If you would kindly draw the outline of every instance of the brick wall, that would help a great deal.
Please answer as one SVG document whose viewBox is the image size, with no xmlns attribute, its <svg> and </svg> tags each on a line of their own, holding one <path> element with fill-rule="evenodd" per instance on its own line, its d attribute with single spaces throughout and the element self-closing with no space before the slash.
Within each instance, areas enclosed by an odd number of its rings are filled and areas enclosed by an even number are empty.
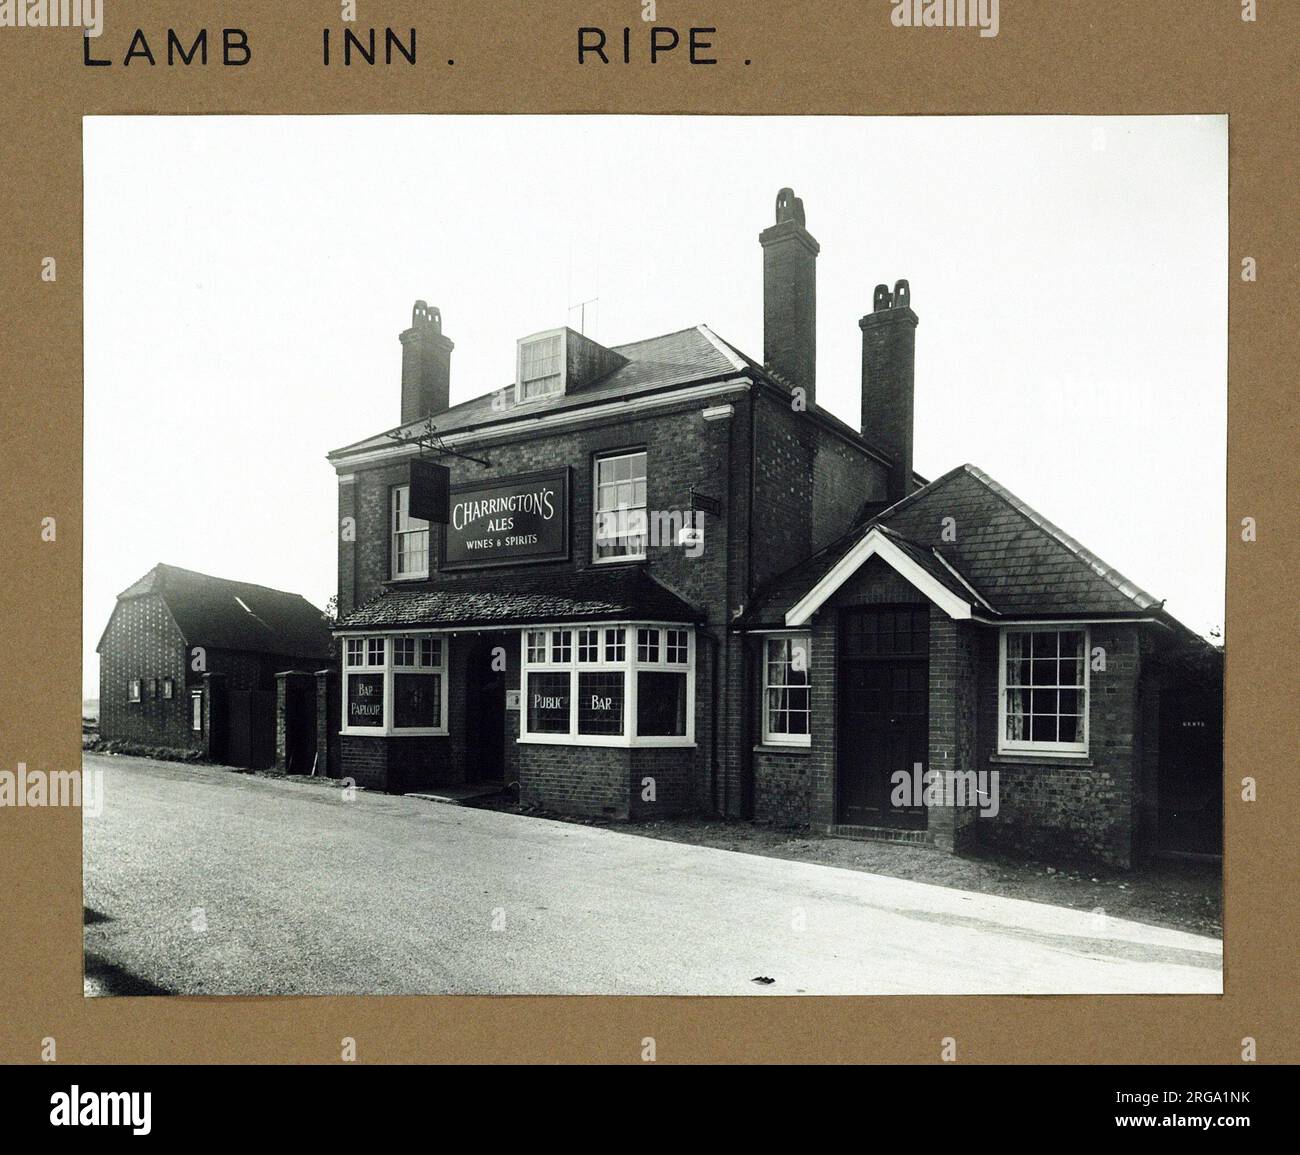
<svg viewBox="0 0 1300 1155">
<path fill-rule="evenodd" d="M 540 806 L 565 812 L 625 819 L 631 816 L 630 782 L 631 778 L 631 751 L 626 748 L 570 746 L 522 743 L 517 746 L 520 772 L 520 800 L 523 804 Z"/>
<path fill-rule="evenodd" d="M 185 642 L 160 595 L 150 594 L 118 602 L 100 646 L 100 737 L 202 753 L 202 736 L 191 730 Z M 141 702 L 129 702 L 129 681 L 137 677 L 141 679 Z M 163 678 L 173 679 L 173 698 L 163 698 Z M 150 694 L 150 679 L 155 682 L 155 692 Z M 200 684 L 196 675 L 192 680 L 195 686 Z"/>
<path fill-rule="evenodd" d="M 929 615 L 929 731 L 926 769 L 944 774 L 945 800 L 952 798 L 955 804 L 929 808 L 926 826 L 933 844 L 949 852 L 970 849 L 976 843 L 976 811 L 971 805 L 956 805 L 959 796 L 951 784 L 955 775 L 968 775 L 979 770 L 978 715 L 980 689 L 981 629 L 972 623 L 954 620 L 933 606 Z"/>
<path fill-rule="evenodd" d="M 1153 826 L 1155 778 L 1158 764 L 1158 693 L 1152 679 L 1142 676 L 1142 662 L 1153 644 L 1139 625 L 1092 626 L 1090 646 L 1106 649 L 1106 670 L 1091 672 L 1090 751 L 1085 761 L 997 755 L 998 630 L 994 627 L 955 621 L 933 608 L 930 615 L 929 728 L 927 768 L 950 772 L 999 772 L 999 814 L 981 817 L 975 808 L 933 808 L 927 817 L 932 841 L 941 848 L 958 851 L 979 845 L 1015 852 L 1095 860 L 1126 867 L 1132 863 L 1142 822 Z M 916 602 L 917 592 L 879 559 L 872 559 L 817 613 L 812 624 L 812 741 L 809 749 L 758 748 L 754 751 L 755 817 L 781 823 L 828 825 L 835 821 L 837 610 L 855 605 Z M 761 729 L 761 639 L 749 641 L 755 680 L 751 721 L 756 746 Z"/>
<path fill-rule="evenodd" d="M 438 535 L 433 534 L 431 580 L 440 587 L 464 580 L 586 569 L 592 562 L 592 461 L 599 452 L 640 447 L 647 451 L 648 505 L 652 511 L 686 510 L 692 484 L 722 502 L 723 514 L 704 518 L 704 555 L 693 559 L 673 543 L 651 545 L 646 566 L 657 579 L 708 615 L 697 633 L 695 749 L 687 751 L 518 745 L 519 713 L 507 713 L 506 779 L 518 781 L 524 801 L 577 812 L 642 816 L 691 809 L 748 816 L 758 806 L 750 750 L 758 733 L 744 707 L 758 698 L 746 693 L 746 642 L 727 628 L 758 584 L 845 531 L 864 500 L 884 495 L 885 470 L 864 452 L 769 392 L 756 402 L 740 388 L 728 396 L 682 404 L 629 419 L 603 419 L 544 435 L 486 439 L 471 450 L 491 460 L 489 468 L 449 458 L 453 483 L 486 480 L 570 464 L 571 560 L 516 569 L 438 573 Z M 339 517 L 355 519 L 355 540 L 339 542 L 339 607 L 342 615 L 389 589 L 389 504 L 391 487 L 407 482 L 406 462 L 356 467 L 339 486 Z M 464 710 L 452 705 L 448 758 L 463 761 Z M 508 686 L 519 688 L 517 632 L 510 632 Z M 730 418 L 705 422 L 701 410 L 725 402 L 734 406 Z M 657 802 L 641 803 L 641 779 L 655 777 Z M 451 694 L 465 682 L 452 647 Z M 751 537 L 750 454 L 756 459 Z M 341 772 L 349 774 L 349 751 L 362 748 L 344 745 Z M 751 403 L 758 432 L 751 448 Z M 821 776 L 823 795 L 831 779 L 828 769 Z"/>
<path fill-rule="evenodd" d="M 1082 761 L 997 757 L 997 631 L 988 629 L 982 639 L 979 734 L 980 764 L 1000 771 L 1000 812 L 996 819 L 979 818 L 977 825 L 979 844 L 1017 852 L 1095 860 L 1123 867 L 1132 865 L 1137 813 L 1136 781 L 1145 726 L 1140 710 L 1142 626 L 1121 624 L 1092 626 L 1089 647 L 1106 651 L 1106 670 L 1090 672 L 1089 758 Z"/>
</svg>

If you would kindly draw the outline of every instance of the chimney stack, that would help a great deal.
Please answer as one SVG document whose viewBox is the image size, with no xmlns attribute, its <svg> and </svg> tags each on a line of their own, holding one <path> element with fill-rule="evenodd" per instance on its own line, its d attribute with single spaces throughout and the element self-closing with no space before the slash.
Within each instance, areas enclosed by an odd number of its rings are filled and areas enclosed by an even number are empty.
<svg viewBox="0 0 1300 1155">
<path fill-rule="evenodd" d="M 808 403 L 815 402 L 816 363 L 816 259 L 821 247 L 806 229 L 803 203 L 789 187 L 779 190 L 776 201 L 775 223 L 759 234 L 763 252 L 764 329 L 764 365 L 790 385 L 802 388 Z"/>
<path fill-rule="evenodd" d="M 895 461 L 889 480 L 889 499 L 892 504 L 912 492 L 915 329 L 919 320 L 910 307 L 910 287 L 907 280 L 898 280 L 892 296 L 887 285 L 878 285 L 874 292 L 873 311 L 859 320 L 862 333 L 862 435 L 889 452 Z"/>
<path fill-rule="evenodd" d="M 428 306 L 424 300 L 417 300 L 413 306 L 411 327 L 399 335 L 402 347 L 401 424 L 417 422 L 446 411 L 449 407 L 450 355 L 455 343 L 442 334 L 439 308 Z"/>
</svg>

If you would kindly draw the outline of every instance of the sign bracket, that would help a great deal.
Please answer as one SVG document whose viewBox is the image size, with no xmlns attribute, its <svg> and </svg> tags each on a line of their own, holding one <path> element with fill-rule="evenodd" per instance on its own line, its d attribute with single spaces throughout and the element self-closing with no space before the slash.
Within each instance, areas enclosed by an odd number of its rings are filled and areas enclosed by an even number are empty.
<svg viewBox="0 0 1300 1155">
<path fill-rule="evenodd" d="M 429 417 L 422 428 L 410 432 L 400 429 L 391 431 L 386 434 L 388 438 L 402 444 L 415 444 L 423 457 L 426 450 L 436 456 L 449 455 L 476 463 L 485 468 L 491 467 L 491 462 L 487 459 L 458 451 L 446 445 L 433 422 L 433 418 Z"/>
</svg>

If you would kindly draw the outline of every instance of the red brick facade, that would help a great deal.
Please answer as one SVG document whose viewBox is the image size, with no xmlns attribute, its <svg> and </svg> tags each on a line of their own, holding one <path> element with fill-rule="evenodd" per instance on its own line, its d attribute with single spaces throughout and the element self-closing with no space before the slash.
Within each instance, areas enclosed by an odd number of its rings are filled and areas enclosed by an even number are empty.
<svg viewBox="0 0 1300 1155">
<path fill-rule="evenodd" d="M 911 471 L 916 317 L 907 281 L 878 287 L 863 319 L 861 433 L 816 407 L 815 268 L 819 247 L 806 228 L 802 202 L 786 188 L 778 195 L 775 224 L 762 233 L 765 364 L 759 365 L 702 327 L 607 350 L 568 330 L 566 340 L 602 353 L 601 366 L 555 393 L 515 406 L 515 386 L 443 410 L 451 342 L 441 334 L 441 317 L 421 302 L 404 342 L 403 422 L 426 410 L 454 453 L 432 447 L 455 487 L 569 467 L 569 558 L 514 567 L 441 572 L 438 533 L 431 533 L 428 578 L 392 580 L 391 493 L 408 480 L 412 448 L 378 436 L 330 454 L 339 477 L 339 612 L 345 629 L 381 622 L 441 630 L 449 656 L 448 734 L 436 737 L 343 735 L 340 772 L 376 789 L 408 790 L 466 781 L 483 769 L 467 736 L 478 714 L 469 683 L 486 632 L 467 617 L 384 617 L 404 606 L 465 605 L 486 579 L 505 595 L 522 574 L 573 589 L 573 576 L 593 574 L 594 461 L 608 451 L 644 451 L 649 516 L 687 512 L 693 490 L 719 502 L 706 518 L 700 557 L 674 540 L 653 542 L 636 565 L 692 612 L 695 643 L 693 741 L 670 746 L 521 740 L 520 710 L 506 710 L 498 771 L 527 804 L 600 816 L 643 818 L 684 811 L 829 827 L 845 826 L 843 757 L 858 735 L 841 733 L 840 622 L 874 617 L 861 607 L 906 607 L 907 620 L 929 623 L 924 645 L 908 655 L 906 751 L 951 784 L 994 773 L 1001 792 L 997 815 L 948 799 L 909 808 L 907 836 L 953 852 L 984 844 L 1026 853 L 1046 849 L 1128 865 L 1141 835 L 1155 824 L 1158 692 L 1145 670 L 1159 630 L 1178 631 L 1154 601 L 970 465 L 923 486 Z M 1095 623 L 1091 645 L 1107 651 L 1088 696 L 1089 748 L 1034 757 L 998 754 L 999 629 L 1020 617 Z M 835 575 L 836 588 L 799 627 L 811 637 L 810 741 L 779 732 L 764 745 L 764 641 L 869 531 L 889 550 Z M 522 676 L 519 643 L 528 618 L 496 632 L 506 656 L 504 683 L 517 698 Z M 884 813 L 886 807 L 853 802 L 852 813 Z"/>
<path fill-rule="evenodd" d="M 490 467 L 448 458 L 453 482 L 482 482 L 567 464 L 571 466 L 570 559 L 524 567 L 530 575 L 578 571 L 592 567 L 594 459 L 610 450 L 646 449 L 648 504 L 652 511 L 687 511 L 692 485 L 721 502 L 721 514 L 704 517 L 704 551 L 696 558 L 674 542 L 650 546 L 644 567 L 660 582 L 703 613 L 696 631 L 695 746 L 687 748 L 555 746 L 519 743 L 519 712 L 507 712 L 505 772 L 526 803 L 579 813 L 632 818 L 694 810 L 742 815 L 754 811 L 749 769 L 743 750 L 745 681 L 743 640 L 728 627 L 757 585 L 839 533 L 866 501 L 882 498 L 886 469 L 876 454 L 830 420 L 793 408 L 791 397 L 772 385 L 752 389 L 747 381 L 702 400 L 665 404 L 633 415 L 603 415 L 560 432 L 485 435 L 463 450 L 487 457 Z M 339 522 L 348 528 L 339 545 L 339 616 L 393 589 L 483 581 L 483 571 L 439 573 L 437 534 L 431 534 L 430 581 L 392 581 L 389 515 L 391 487 L 407 483 L 407 460 L 401 458 L 340 471 Z M 463 658 L 480 634 L 469 632 L 449 638 L 450 681 L 449 736 L 444 738 L 342 736 L 342 773 L 361 784 L 387 789 L 423 789 L 465 781 L 470 771 L 458 734 L 463 734 Z M 519 689 L 519 630 L 503 634 L 508 689 Z M 397 755 L 379 748 L 405 744 L 418 753 Z M 704 410 L 730 405 L 730 413 L 705 419 Z M 507 586 L 515 569 L 495 571 Z"/>
</svg>

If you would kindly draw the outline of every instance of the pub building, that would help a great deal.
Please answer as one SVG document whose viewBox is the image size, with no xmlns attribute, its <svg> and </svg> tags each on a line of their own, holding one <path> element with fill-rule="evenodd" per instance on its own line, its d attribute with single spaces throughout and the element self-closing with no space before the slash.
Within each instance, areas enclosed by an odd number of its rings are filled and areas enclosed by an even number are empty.
<svg viewBox="0 0 1300 1155">
<path fill-rule="evenodd" d="M 340 773 L 369 788 L 412 793 L 484 783 L 517 783 L 521 802 L 559 812 L 641 820 L 685 812 L 803 824 L 847 835 L 921 841 L 950 851 L 986 844 L 1030 852 L 1040 848 L 1126 865 L 1158 846 L 1162 791 L 1181 791 L 1180 769 L 1160 765 L 1161 692 L 1169 693 L 1169 655 L 1204 645 L 1145 592 L 973 465 L 959 465 L 930 482 L 913 472 L 913 361 L 917 322 L 907 281 L 876 288 L 862 330 L 861 424 L 855 429 L 817 404 L 815 267 L 819 251 L 798 197 L 781 189 L 773 222 L 762 233 L 764 360 L 758 362 L 703 325 L 607 348 L 567 327 L 518 339 L 515 383 L 449 406 L 451 350 L 439 310 L 419 301 L 401 337 L 401 425 L 329 453 L 339 484 Z M 950 789 L 894 796 L 894 774 L 920 765 Z M 956 784 L 998 772 L 997 812 Z"/>
</svg>

